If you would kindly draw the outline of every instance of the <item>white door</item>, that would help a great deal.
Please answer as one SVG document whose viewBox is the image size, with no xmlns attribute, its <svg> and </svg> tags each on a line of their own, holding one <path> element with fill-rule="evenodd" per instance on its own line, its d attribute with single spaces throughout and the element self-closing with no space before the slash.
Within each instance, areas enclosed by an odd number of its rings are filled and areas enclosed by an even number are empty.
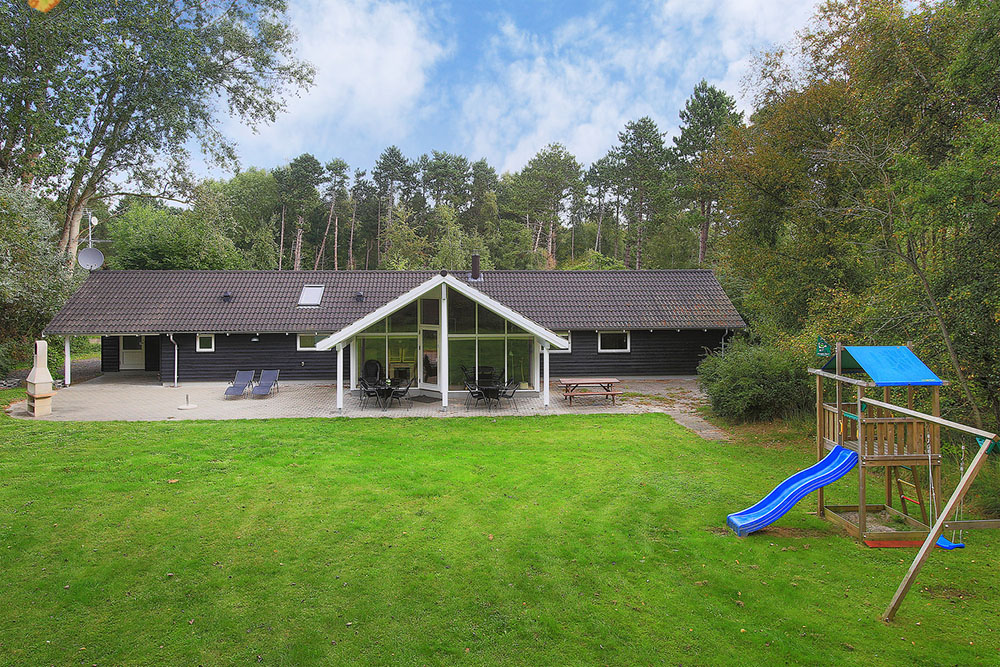
<svg viewBox="0 0 1000 667">
<path fill-rule="evenodd" d="M 120 347 L 119 370 L 145 370 L 144 336 L 120 336 Z"/>
</svg>

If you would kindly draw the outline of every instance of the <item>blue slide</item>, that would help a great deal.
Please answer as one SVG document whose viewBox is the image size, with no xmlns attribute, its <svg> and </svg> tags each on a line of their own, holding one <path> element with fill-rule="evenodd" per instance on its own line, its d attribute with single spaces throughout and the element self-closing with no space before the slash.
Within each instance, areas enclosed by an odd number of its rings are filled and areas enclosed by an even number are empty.
<svg viewBox="0 0 1000 667">
<path fill-rule="evenodd" d="M 796 503 L 809 494 L 841 478 L 853 469 L 859 460 L 855 452 L 841 446 L 835 446 L 823 460 L 810 467 L 799 472 L 784 481 L 758 503 L 742 511 L 727 516 L 727 524 L 740 537 L 768 526 L 788 512 Z"/>
</svg>

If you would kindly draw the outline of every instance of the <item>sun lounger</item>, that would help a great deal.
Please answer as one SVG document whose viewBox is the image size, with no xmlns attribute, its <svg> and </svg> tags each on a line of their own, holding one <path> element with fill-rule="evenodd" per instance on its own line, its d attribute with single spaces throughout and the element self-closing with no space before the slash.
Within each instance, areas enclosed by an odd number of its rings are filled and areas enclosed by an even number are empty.
<svg viewBox="0 0 1000 667">
<path fill-rule="evenodd" d="M 237 371 L 234 379 L 225 390 L 225 396 L 238 396 L 245 397 L 248 390 L 253 384 L 254 371 Z"/>
<path fill-rule="evenodd" d="M 278 391 L 278 380 L 279 370 L 262 370 L 257 385 L 252 390 L 252 394 L 256 396 L 268 396 Z"/>
</svg>

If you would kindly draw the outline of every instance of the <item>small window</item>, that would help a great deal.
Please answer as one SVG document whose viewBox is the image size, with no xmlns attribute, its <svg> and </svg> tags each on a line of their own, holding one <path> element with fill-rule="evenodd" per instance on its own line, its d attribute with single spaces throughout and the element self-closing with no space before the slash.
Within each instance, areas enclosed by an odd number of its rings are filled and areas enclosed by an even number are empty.
<svg viewBox="0 0 1000 667">
<path fill-rule="evenodd" d="M 317 351 L 317 344 L 322 340 L 328 336 L 328 334 L 299 334 L 297 337 L 297 351 Z"/>
<path fill-rule="evenodd" d="M 572 341 L 571 332 L 567 330 L 556 330 L 552 331 L 560 337 L 563 338 L 571 345 L 566 349 L 560 349 L 553 347 L 549 350 L 551 354 L 559 354 L 570 353 L 572 348 Z"/>
<path fill-rule="evenodd" d="M 298 303 L 299 307 L 318 307 L 321 302 L 325 287 L 322 285 L 305 285 L 302 289 Z"/>
<path fill-rule="evenodd" d="M 626 353 L 630 352 L 630 331 L 616 331 L 614 332 L 598 332 L 598 353 Z"/>
<path fill-rule="evenodd" d="M 214 334 L 198 334 L 196 341 L 196 352 L 215 352 L 215 339 Z"/>
</svg>

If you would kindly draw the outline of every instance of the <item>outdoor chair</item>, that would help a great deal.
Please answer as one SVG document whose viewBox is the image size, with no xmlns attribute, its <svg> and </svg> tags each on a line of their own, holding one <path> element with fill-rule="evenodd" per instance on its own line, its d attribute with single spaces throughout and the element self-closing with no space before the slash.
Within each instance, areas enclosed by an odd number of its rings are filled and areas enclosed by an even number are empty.
<svg viewBox="0 0 1000 667">
<path fill-rule="evenodd" d="M 395 388 L 389 398 L 389 401 L 395 400 L 402 405 L 402 399 L 407 399 L 409 403 L 408 410 L 412 405 L 413 401 L 409 394 L 410 389 L 413 383 L 413 379 L 411 378 L 405 384 Z"/>
<path fill-rule="evenodd" d="M 362 410 L 366 407 L 369 400 L 374 398 L 378 404 L 380 402 L 378 392 L 375 388 L 371 386 L 365 378 L 359 378 L 360 396 Z"/>
<path fill-rule="evenodd" d="M 465 382 L 465 387 L 468 393 L 466 400 L 466 407 L 468 410 L 471 400 L 475 400 L 477 408 L 480 401 L 485 401 L 489 411 L 490 406 L 490 402 L 484 391 L 475 385 L 468 382 Z"/>
<path fill-rule="evenodd" d="M 234 380 L 230 382 L 230 386 L 226 388 L 224 396 L 235 396 L 246 397 L 249 388 L 253 386 L 254 370 L 249 371 L 237 371 Z"/>
<path fill-rule="evenodd" d="M 465 365 L 461 365 L 460 368 L 464 376 L 466 383 L 472 385 L 476 385 L 476 380 L 475 373 L 469 370 Z"/>
<path fill-rule="evenodd" d="M 269 396 L 273 393 L 277 393 L 279 388 L 278 381 L 279 370 L 262 370 L 256 386 L 252 390 L 252 395 L 259 396 Z"/>
<path fill-rule="evenodd" d="M 378 384 L 383 381 L 385 377 L 383 371 L 382 363 L 375 359 L 369 359 L 363 364 L 361 377 L 366 380 L 368 384 L 373 386 Z"/>
<path fill-rule="evenodd" d="M 520 383 L 516 380 L 510 380 L 501 391 L 499 395 L 499 399 L 504 399 L 508 400 L 511 406 L 516 408 L 515 394 L 519 387 Z"/>
</svg>

